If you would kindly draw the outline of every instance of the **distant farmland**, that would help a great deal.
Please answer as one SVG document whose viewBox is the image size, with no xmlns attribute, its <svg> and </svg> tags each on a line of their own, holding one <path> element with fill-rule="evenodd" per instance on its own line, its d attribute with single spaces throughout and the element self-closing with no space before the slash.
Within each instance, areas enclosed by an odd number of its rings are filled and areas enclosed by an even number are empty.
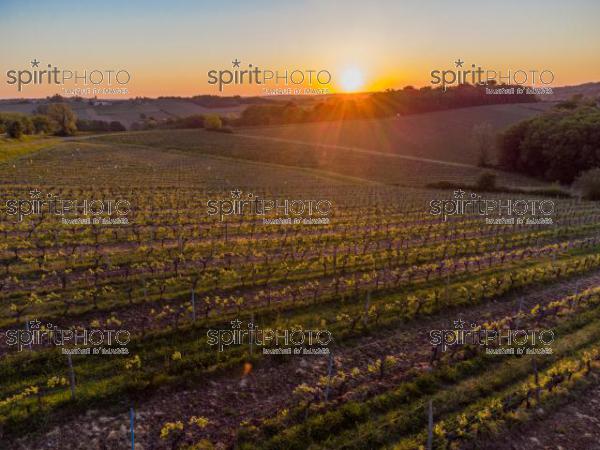
<svg viewBox="0 0 600 450">
<path fill-rule="evenodd" d="M 499 131 L 513 124 L 552 108 L 552 103 L 526 103 L 522 104 L 494 105 L 465 108 L 410 115 L 378 120 L 358 120 L 339 122 L 325 122 L 268 127 L 246 128 L 243 133 L 287 139 L 357 147 L 385 152 L 470 164 L 477 164 L 477 151 L 471 139 L 473 127 L 479 124 L 488 123 L 494 130 Z"/>
<path fill-rule="evenodd" d="M 473 183 L 484 170 L 477 166 L 477 151 L 469 136 L 473 127 L 485 121 L 497 130 L 547 109 L 548 105 L 530 104 L 526 105 L 497 105 L 423 114 L 390 119 L 330 122 L 236 129 L 234 134 L 212 133 L 201 130 L 161 130 L 100 137 L 93 141 L 117 144 L 148 146 L 259 162 L 314 169 L 375 182 L 405 186 L 423 186 L 429 183 L 443 181 Z M 497 172 L 499 184 L 518 187 L 539 186 L 540 182 L 519 175 Z"/>
<path fill-rule="evenodd" d="M 201 114 L 216 114 L 224 116 L 237 116 L 246 106 L 242 104 L 235 106 L 209 108 L 193 102 L 189 99 L 146 99 L 142 100 L 100 101 L 95 105 L 91 104 L 86 100 L 81 102 L 70 101 L 69 105 L 80 119 L 89 120 L 118 121 L 128 127 L 133 123 L 141 120 L 141 115 L 158 120 Z M 0 101 L 0 112 L 7 112 L 32 113 L 44 100 L 33 100 L 27 101 L 20 100 L 16 101 Z"/>
</svg>

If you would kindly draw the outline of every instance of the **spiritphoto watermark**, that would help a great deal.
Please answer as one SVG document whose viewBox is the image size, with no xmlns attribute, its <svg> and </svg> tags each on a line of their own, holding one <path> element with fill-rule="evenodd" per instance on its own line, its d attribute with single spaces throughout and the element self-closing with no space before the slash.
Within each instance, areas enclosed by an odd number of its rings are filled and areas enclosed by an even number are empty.
<svg viewBox="0 0 600 450">
<path fill-rule="evenodd" d="M 304 329 L 300 326 L 288 328 L 261 328 L 252 322 L 247 322 L 247 327 L 243 327 L 243 321 L 237 319 L 230 321 L 230 329 L 208 329 L 207 334 L 207 345 L 215 346 L 219 352 L 232 345 L 244 345 L 261 349 L 263 354 L 278 355 L 318 355 L 329 354 L 328 346 L 333 340 L 332 333 L 326 329 Z"/>
<path fill-rule="evenodd" d="M 8 216 L 14 217 L 16 222 L 22 222 L 25 217 L 33 216 L 48 215 L 60 217 L 63 224 L 68 225 L 83 225 L 87 224 L 104 225 L 129 224 L 127 216 L 131 211 L 131 205 L 129 201 L 124 199 L 65 199 L 56 194 L 50 193 L 44 194 L 36 188 L 29 192 L 30 198 L 26 199 L 10 199 L 5 202 L 5 211 Z M 74 214 L 80 216 L 74 218 Z"/>
<path fill-rule="evenodd" d="M 326 199 L 266 199 L 249 192 L 244 196 L 242 190 L 236 189 L 232 191 L 230 199 L 208 199 L 207 204 L 207 213 L 212 216 L 218 215 L 222 222 L 226 217 L 251 215 L 263 218 L 263 224 L 268 225 L 321 224 L 329 224 L 329 217 L 333 209 L 333 203 Z"/>
<path fill-rule="evenodd" d="M 453 62 L 455 67 L 451 69 L 435 69 L 430 72 L 431 79 L 430 83 L 434 86 L 440 86 L 444 91 L 450 86 L 457 86 L 462 84 L 483 85 L 490 85 L 494 86 L 501 84 L 523 87 L 530 86 L 546 87 L 555 81 L 555 74 L 550 70 L 545 68 L 485 69 L 476 64 L 470 64 L 465 66 L 466 62 L 459 58 Z M 542 90 L 535 92 L 529 92 L 523 91 L 518 93 L 540 94 L 538 93 L 552 93 L 551 88 L 550 91 Z"/>
<path fill-rule="evenodd" d="M 280 70 L 273 70 L 250 63 L 243 65 L 239 59 L 235 58 L 232 62 L 232 69 L 213 69 L 207 72 L 208 84 L 218 86 L 219 92 L 224 92 L 225 86 L 234 85 L 257 85 L 261 87 L 264 95 L 291 95 L 324 94 L 328 93 L 328 87 L 332 79 L 331 73 L 327 69 L 288 68 Z"/>
<path fill-rule="evenodd" d="M 43 63 L 35 58 L 29 62 L 30 67 L 26 69 L 11 69 L 6 72 L 6 84 L 16 86 L 18 92 L 22 92 L 25 87 L 46 85 L 61 87 L 65 94 L 72 94 L 76 91 L 78 95 L 102 95 L 121 94 L 125 95 L 129 93 L 127 86 L 131 79 L 131 75 L 127 70 L 120 68 L 109 68 L 64 69 L 49 63 Z"/>
<path fill-rule="evenodd" d="M 128 346 L 132 335 L 128 330 L 122 329 L 92 328 L 88 329 L 72 328 L 64 329 L 51 323 L 43 324 L 38 319 L 27 321 L 25 329 L 9 329 L 4 332 L 5 342 L 9 347 L 15 347 L 20 353 L 25 348 L 31 349 L 35 346 L 48 346 L 61 347 L 63 354 L 129 354 Z"/>
<path fill-rule="evenodd" d="M 453 320 L 453 327 L 448 329 L 432 329 L 429 334 L 430 344 L 435 347 L 440 348 L 443 353 L 454 347 L 470 345 L 485 347 L 485 353 L 493 355 L 547 354 L 553 354 L 551 346 L 555 339 L 554 329 L 522 329 L 517 327 L 504 329 L 485 328 L 475 323 L 467 324 L 463 319 Z"/>
<path fill-rule="evenodd" d="M 555 201 L 547 199 L 487 199 L 475 193 L 468 194 L 462 190 L 455 190 L 451 199 L 435 199 L 430 201 L 430 214 L 437 216 L 442 216 L 445 222 L 450 216 L 477 215 L 486 217 L 486 224 L 507 225 L 514 224 L 537 225 L 550 225 L 554 223 L 551 217 L 555 212 Z"/>
</svg>

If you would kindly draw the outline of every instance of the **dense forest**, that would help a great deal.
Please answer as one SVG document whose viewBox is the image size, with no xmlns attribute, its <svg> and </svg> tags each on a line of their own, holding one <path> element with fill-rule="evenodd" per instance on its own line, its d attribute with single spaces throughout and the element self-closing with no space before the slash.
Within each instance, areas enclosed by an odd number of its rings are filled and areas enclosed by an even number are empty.
<svg viewBox="0 0 600 450">
<path fill-rule="evenodd" d="M 560 103 L 556 109 L 514 125 L 499 137 L 500 163 L 503 168 L 533 176 L 549 181 L 557 181 L 561 183 L 571 183 L 582 172 L 600 166 L 600 109 L 592 102 L 579 103 L 575 100 Z"/>
</svg>

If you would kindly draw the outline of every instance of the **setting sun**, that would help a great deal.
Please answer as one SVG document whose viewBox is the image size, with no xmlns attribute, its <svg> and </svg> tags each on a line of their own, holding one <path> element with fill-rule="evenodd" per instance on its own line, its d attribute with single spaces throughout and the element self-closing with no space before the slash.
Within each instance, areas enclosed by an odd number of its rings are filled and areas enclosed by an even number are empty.
<svg viewBox="0 0 600 450">
<path fill-rule="evenodd" d="M 343 71 L 340 78 L 340 83 L 343 90 L 347 92 L 352 92 L 356 91 L 360 89 L 364 86 L 364 77 L 362 71 L 355 67 L 351 67 L 353 68 L 348 68 Z"/>
</svg>

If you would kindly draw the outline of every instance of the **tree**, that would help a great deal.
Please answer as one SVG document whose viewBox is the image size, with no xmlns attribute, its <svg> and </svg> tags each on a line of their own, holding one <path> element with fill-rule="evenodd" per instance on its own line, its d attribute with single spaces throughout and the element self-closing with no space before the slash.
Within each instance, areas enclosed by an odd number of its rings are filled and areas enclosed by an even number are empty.
<svg viewBox="0 0 600 450">
<path fill-rule="evenodd" d="M 50 103 L 50 104 L 39 106 L 37 112 L 40 114 L 46 115 L 50 120 L 56 124 L 56 134 L 62 136 L 69 136 L 74 134 L 77 130 L 76 124 L 77 118 L 76 116 L 68 105 L 64 103 Z"/>
<path fill-rule="evenodd" d="M 471 137 L 476 147 L 478 154 L 478 165 L 481 167 L 489 167 L 491 163 L 491 154 L 493 154 L 494 146 L 494 134 L 493 127 L 487 121 L 473 126 Z"/>
<path fill-rule="evenodd" d="M 16 139 L 20 139 L 22 137 L 24 130 L 24 128 L 21 121 L 19 120 L 15 120 L 8 126 L 8 130 L 7 130 L 9 137 Z"/>
<path fill-rule="evenodd" d="M 580 191 L 583 197 L 589 200 L 600 200 L 600 168 L 595 168 L 582 173 L 575 181 L 573 185 L 576 189 Z"/>
<path fill-rule="evenodd" d="M 47 116 L 43 115 L 34 115 L 32 118 L 33 127 L 36 134 L 44 133 L 48 133 L 52 132 L 52 124 L 50 120 Z"/>
</svg>

